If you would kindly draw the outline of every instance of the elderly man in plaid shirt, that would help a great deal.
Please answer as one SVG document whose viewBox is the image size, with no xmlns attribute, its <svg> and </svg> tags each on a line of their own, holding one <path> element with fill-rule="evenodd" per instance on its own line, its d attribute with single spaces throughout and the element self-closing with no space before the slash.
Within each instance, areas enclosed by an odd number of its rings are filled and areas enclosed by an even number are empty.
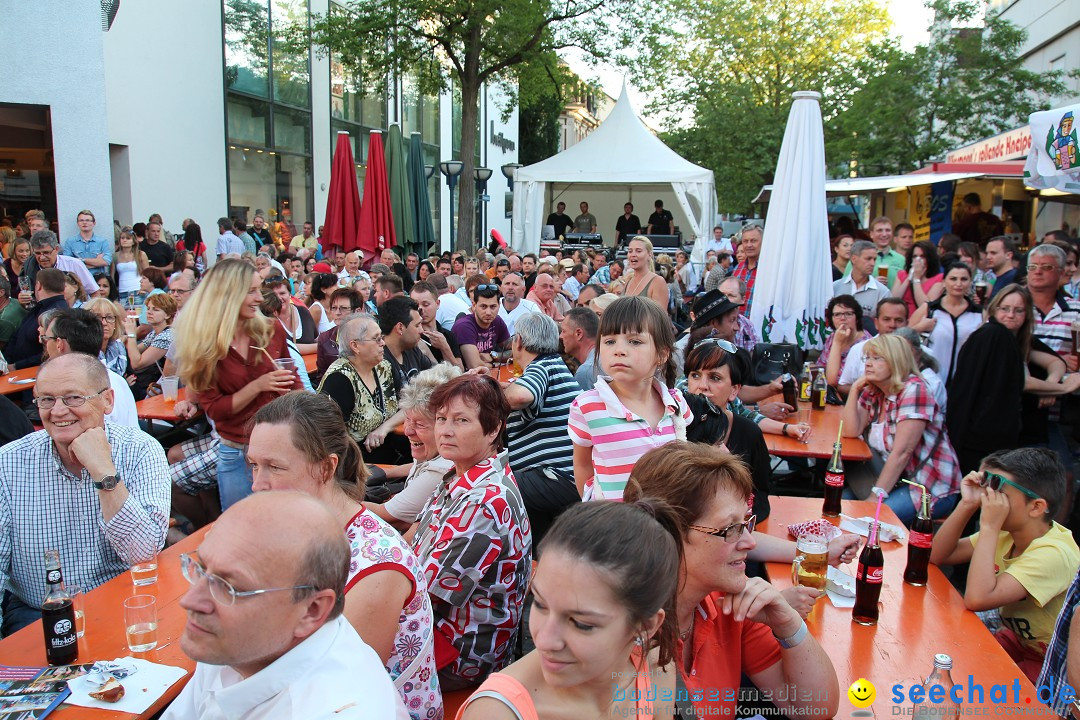
<svg viewBox="0 0 1080 720">
<path fill-rule="evenodd" d="M 170 484 L 165 456 L 159 442 L 139 429 L 107 423 L 104 417 L 112 410 L 113 394 L 104 365 L 92 356 L 74 353 L 56 357 L 41 367 L 33 393 L 45 428 L 0 448 L 0 587 L 4 587 L 2 635 L 6 636 L 40 618 L 40 607 L 45 593 L 43 553 L 47 549 L 59 549 L 65 580 L 89 590 L 128 570 L 132 564 L 152 558 L 164 545 L 169 516 Z"/>
</svg>

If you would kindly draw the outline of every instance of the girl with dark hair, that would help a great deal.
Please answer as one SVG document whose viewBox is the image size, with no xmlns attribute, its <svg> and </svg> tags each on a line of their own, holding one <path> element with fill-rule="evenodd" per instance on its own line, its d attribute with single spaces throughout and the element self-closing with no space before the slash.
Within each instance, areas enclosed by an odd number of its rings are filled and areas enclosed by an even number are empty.
<svg viewBox="0 0 1080 720">
<path fill-rule="evenodd" d="M 336 275 L 329 273 L 317 273 L 313 278 L 308 289 L 308 293 L 312 301 L 308 307 L 313 320 L 317 326 L 317 334 L 321 334 L 334 326 L 327 309 L 322 303 L 328 298 L 328 292 L 337 287 L 338 279 Z"/>
<path fill-rule="evenodd" d="M 850 351 L 853 346 L 873 336 L 863 328 L 863 311 L 861 306 L 852 295 L 837 295 L 829 301 L 826 311 L 826 322 L 833 331 L 826 340 L 817 362 L 819 368 L 824 368 L 828 385 L 836 387 Z"/>
<path fill-rule="evenodd" d="M 972 270 L 968 265 L 958 262 L 948 267 L 944 276 L 945 293 L 937 300 L 921 307 L 911 316 L 908 325 L 920 333 L 930 332 L 929 350 L 938 362 L 941 376 L 948 388 L 954 376 L 955 364 L 960 350 L 969 337 L 984 322 L 981 310 L 971 301 Z"/>
<path fill-rule="evenodd" d="M 677 635 L 675 608 L 678 575 L 671 569 L 680 567 L 683 530 L 676 511 L 659 501 L 642 499 L 632 503 L 582 503 L 569 508 L 557 519 L 541 545 L 542 552 L 531 586 L 534 598 L 529 621 L 536 649 L 502 671 L 491 675 L 466 703 L 459 717 L 465 720 L 535 720 L 548 716 L 590 718 L 624 716 L 674 718 L 675 675 L 672 663 L 676 657 Z"/>
<path fill-rule="evenodd" d="M 752 480 L 743 462 L 718 448 L 697 443 L 673 442 L 650 451 L 637 462 L 623 498 L 628 503 L 654 497 L 676 510 L 682 534 L 682 562 L 670 573 L 678 578 L 676 613 L 678 624 L 676 663 L 700 716 L 734 717 L 741 675 L 746 674 L 759 690 L 773 693 L 773 701 L 786 716 L 813 715 L 834 717 L 839 705 L 839 686 L 831 660 L 808 630 L 801 617 L 774 587 L 762 578 L 746 578 L 746 559 L 757 544 L 753 532 L 757 519 L 751 510 Z M 812 693 L 781 693 L 789 685 L 815 689 Z M 637 541 L 635 547 L 640 553 L 645 544 Z"/>
<path fill-rule="evenodd" d="M 675 381 L 674 332 L 666 311 L 646 296 L 629 295 L 613 301 L 601 317 L 596 350 L 596 364 L 609 375 L 598 377 L 595 387 L 579 395 L 571 405 L 569 413 L 569 433 L 574 446 L 574 473 L 579 493 L 586 499 L 620 499 L 633 463 L 650 449 L 676 439 L 684 439 L 692 415 L 681 393 L 672 387 Z"/>
<path fill-rule="evenodd" d="M 429 261 L 425 260 L 419 264 L 417 273 L 418 275 L 418 279 L 422 281 L 427 279 L 431 274 L 436 272 L 435 266 Z"/>
<path fill-rule="evenodd" d="M 206 257 L 207 247 L 202 237 L 201 227 L 195 222 L 189 223 L 184 232 L 184 237 L 176 243 L 176 250 L 182 250 L 190 252 L 194 259 L 195 266 L 201 271 L 205 271 L 207 264 Z"/>
<path fill-rule="evenodd" d="M 904 269 L 897 273 L 897 282 L 892 289 L 892 295 L 903 299 L 908 308 L 909 316 L 925 303 L 934 301 L 941 296 L 944 290 L 942 283 L 943 277 L 937 250 L 931 242 L 920 241 L 913 244 L 907 254 Z"/>
<path fill-rule="evenodd" d="M 361 503 L 368 472 L 357 445 L 349 436 L 339 409 L 325 396 L 300 391 L 288 393 L 261 407 L 255 416 L 247 456 L 252 471 L 253 491 L 294 490 L 320 499 L 337 517 L 351 545 L 351 560 L 345 590 L 344 616 L 368 645 L 377 652 L 414 720 L 442 714 L 442 700 L 435 664 L 432 609 L 421 564 L 400 535 Z"/>
</svg>

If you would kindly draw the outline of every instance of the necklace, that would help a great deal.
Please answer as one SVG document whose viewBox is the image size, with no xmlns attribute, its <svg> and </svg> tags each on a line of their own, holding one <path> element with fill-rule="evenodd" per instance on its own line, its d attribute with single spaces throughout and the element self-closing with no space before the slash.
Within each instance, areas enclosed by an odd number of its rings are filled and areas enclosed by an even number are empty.
<svg viewBox="0 0 1080 720">
<path fill-rule="evenodd" d="M 692 617 L 688 628 L 684 631 L 680 630 L 679 637 L 680 635 L 680 639 L 684 641 L 688 639 L 692 633 L 694 628 L 694 617 Z"/>
</svg>

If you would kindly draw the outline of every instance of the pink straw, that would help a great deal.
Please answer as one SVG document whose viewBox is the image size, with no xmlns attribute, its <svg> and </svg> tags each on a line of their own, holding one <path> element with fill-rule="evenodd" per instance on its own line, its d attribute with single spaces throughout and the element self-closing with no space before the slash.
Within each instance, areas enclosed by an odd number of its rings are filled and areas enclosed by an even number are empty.
<svg viewBox="0 0 1080 720">
<path fill-rule="evenodd" d="M 868 542 L 871 545 L 876 544 L 877 535 L 878 533 L 880 513 L 885 493 L 881 492 L 877 494 L 877 503 L 873 526 L 871 530 Z"/>
</svg>

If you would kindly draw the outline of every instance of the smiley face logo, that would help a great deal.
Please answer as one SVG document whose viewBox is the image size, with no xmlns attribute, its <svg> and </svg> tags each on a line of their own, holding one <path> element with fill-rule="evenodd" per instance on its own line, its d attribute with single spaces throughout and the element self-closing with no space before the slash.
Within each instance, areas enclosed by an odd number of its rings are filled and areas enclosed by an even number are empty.
<svg viewBox="0 0 1080 720">
<path fill-rule="evenodd" d="M 872 704 L 876 697 L 876 690 L 873 684 L 865 678 L 860 678 L 850 686 L 848 690 L 848 697 L 853 706 L 857 708 L 867 708 Z"/>
</svg>

